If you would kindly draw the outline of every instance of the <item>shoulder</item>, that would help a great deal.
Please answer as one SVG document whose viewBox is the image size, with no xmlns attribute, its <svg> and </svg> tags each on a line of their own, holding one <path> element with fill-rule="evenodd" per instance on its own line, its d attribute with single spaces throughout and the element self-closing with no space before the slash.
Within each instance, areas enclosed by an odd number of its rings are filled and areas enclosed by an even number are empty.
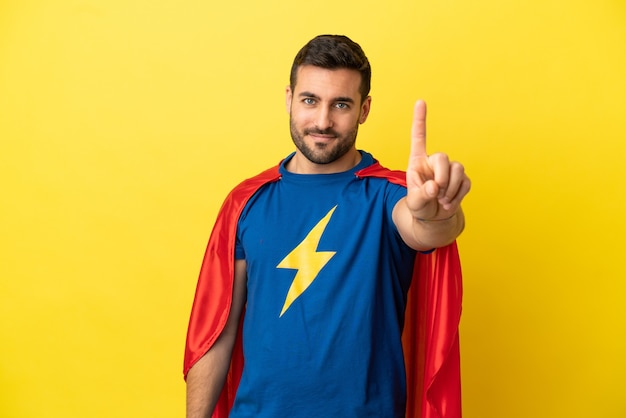
<svg viewBox="0 0 626 418">
<path fill-rule="evenodd" d="M 235 199 L 243 197 L 249 197 L 261 187 L 266 184 L 280 179 L 279 165 L 276 165 L 260 173 L 241 182 L 236 186 L 232 190 L 226 199 Z"/>
<path fill-rule="evenodd" d="M 224 200 L 219 214 L 234 214 L 238 216 L 241 212 L 246 204 L 257 191 L 266 184 L 280 180 L 279 165 L 277 165 L 266 170 L 254 176 L 243 181 L 233 188 Z"/>
<path fill-rule="evenodd" d="M 374 161 L 374 163 L 365 168 L 358 171 L 354 174 L 359 178 L 377 178 L 384 179 L 394 184 L 400 185 L 406 187 L 406 174 L 404 171 L 396 170 L 391 170 L 381 165 L 378 161 Z"/>
</svg>

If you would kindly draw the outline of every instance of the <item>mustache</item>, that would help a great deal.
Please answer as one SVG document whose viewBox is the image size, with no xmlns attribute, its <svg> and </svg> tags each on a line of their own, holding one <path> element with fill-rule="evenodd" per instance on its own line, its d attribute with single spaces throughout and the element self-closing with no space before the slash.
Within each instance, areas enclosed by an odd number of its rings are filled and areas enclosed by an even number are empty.
<svg viewBox="0 0 626 418">
<path fill-rule="evenodd" d="M 337 132 L 333 129 L 332 128 L 322 129 L 312 128 L 310 129 L 305 129 L 304 132 L 305 135 L 315 134 L 322 135 L 331 135 L 337 137 L 339 136 Z"/>
</svg>

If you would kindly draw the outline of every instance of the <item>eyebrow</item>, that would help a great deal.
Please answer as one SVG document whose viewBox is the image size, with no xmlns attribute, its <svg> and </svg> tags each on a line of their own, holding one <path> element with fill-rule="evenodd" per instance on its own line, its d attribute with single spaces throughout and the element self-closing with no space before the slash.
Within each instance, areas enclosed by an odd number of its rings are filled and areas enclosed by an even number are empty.
<svg viewBox="0 0 626 418">
<path fill-rule="evenodd" d="M 313 93 L 304 91 L 299 94 L 299 97 L 303 97 L 312 98 L 319 100 L 320 98 L 319 96 Z M 341 102 L 354 103 L 353 99 L 349 97 L 340 97 L 333 98 L 333 102 Z"/>
</svg>

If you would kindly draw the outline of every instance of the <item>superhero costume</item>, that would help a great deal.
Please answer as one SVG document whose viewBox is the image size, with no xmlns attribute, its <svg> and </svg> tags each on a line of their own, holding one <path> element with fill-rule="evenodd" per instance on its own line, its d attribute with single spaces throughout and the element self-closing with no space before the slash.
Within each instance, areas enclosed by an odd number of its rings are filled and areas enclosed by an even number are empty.
<svg viewBox="0 0 626 418">
<path fill-rule="evenodd" d="M 452 244 L 428 254 L 418 254 L 414 269 L 414 282 L 410 289 L 403 336 L 404 351 L 407 374 L 407 417 L 433 418 L 438 417 L 460 417 L 460 389 L 458 335 L 458 323 L 460 318 L 461 288 L 460 268 L 456 245 Z M 219 335 L 227 319 L 232 297 L 232 286 L 235 234 L 238 219 L 249 198 L 263 185 L 281 179 L 277 166 L 245 181 L 233 190 L 226 200 L 219 214 L 206 251 L 190 320 L 185 357 L 184 374 L 207 351 Z M 243 367 L 243 360 L 239 336 L 236 344 L 227 381 L 213 416 L 218 417 L 227 417 L 235 395 Z M 387 170 L 376 163 L 356 173 L 358 178 L 371 177 L 385 178 L 392 183 L 405 186 L 405 173 Z M 220 277 L 224 280 L 210 280 L 209 277 Z"/>
<path fill-rule="evenodd" d="M 398 201 L 406 196 L 406 188 L 379 178 L 358 179 L 354 173 L 374 163 L 371 154 L 361 151 L 361 161 L 350 170 L 329 174 L 296 174 L 285 169 L 294 153 L 280 164 L 281 181 L 266 184 L 249 201 L 239 218 L 235 259 L 245 259 L 247 272 L 247 301 L 243 329 L 244 370 L 229 418 L 324 417 L 360 418 L 370 417 L 405 418 L 406 380 L 401 338 L 407 292 L 411 281 L 416 251 L 407 246 L 398 233 L 392 215 Z"/>
</svg>

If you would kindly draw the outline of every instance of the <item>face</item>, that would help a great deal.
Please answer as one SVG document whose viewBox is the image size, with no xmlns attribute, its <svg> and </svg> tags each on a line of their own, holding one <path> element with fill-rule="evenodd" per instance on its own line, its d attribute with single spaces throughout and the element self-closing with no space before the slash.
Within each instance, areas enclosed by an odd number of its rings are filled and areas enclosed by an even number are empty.
<svg viewBox="0 0 626 418">
<path fill-rule="evenodd" d="M 287 87 L 287 109 L 290 115 L 290 127 L 292 139 L 296 147 L 295 164 L 301 168 L 306 167 L 321 169 L 325 172 L 338 172 L 351 169 L 358 154 L 355 144 L 359 124 L 365 122 L 370 108 L 371 99 L 369 96 L 361 104 L 361 95 L 359 91 L 361 76 L 358 71 L 346 69 L 337 69 L 333 70 L 307 65 L 298 69 L 297 80 L 293 91 Z"/>
</svg>

